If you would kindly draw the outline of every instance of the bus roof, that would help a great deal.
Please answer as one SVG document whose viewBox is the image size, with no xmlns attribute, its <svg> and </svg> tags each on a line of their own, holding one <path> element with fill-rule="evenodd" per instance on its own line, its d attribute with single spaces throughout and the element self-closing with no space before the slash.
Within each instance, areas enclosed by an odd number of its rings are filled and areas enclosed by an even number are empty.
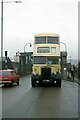
<svg viewBox="0 0 80 120">
<path fill-rule="evenodd" d="M 51 33 L 38 33 L 34 35 L 34 37 L 43 36 L 52 36 L 59 37 L 59 34 Z"/>
</svg>

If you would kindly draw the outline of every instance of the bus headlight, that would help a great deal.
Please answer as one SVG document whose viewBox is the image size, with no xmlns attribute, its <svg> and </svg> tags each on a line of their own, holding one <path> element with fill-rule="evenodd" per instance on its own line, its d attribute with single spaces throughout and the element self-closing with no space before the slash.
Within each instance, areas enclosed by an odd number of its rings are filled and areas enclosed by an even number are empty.
<svg viewBox="0 0 80 120">
<path fill-rule="evenodd" d="M 54 81 L 55 85 L 57 82 L 58 81 Z"/>
</svg>

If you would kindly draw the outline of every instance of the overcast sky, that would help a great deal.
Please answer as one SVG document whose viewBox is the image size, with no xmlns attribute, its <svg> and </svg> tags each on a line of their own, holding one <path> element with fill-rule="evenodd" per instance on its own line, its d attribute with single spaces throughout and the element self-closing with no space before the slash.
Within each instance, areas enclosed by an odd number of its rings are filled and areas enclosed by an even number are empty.
<svg viewBox="0 0 80 120">
<path fill-rule="evenodd" d="M 64 42 L 66 44 L 68 53 L 68 59 L 71 55 L 71 58 L 76 59 L 78 56 L 78 0 L 22 0 L 22 3 L 17 3 L 19 4 L 13 3 L 4 3 L 4 13 L 3 18 L 4 18 L 3 22 L 4 26 L 4 40 L 3 38 L 4 46 L 4 51 L 7 50 L 8 52 L 8 56 L 12 59 L 17 51 L 23 52 L 24 50 L 24 45 L 29 42 L 33 43 L 31 44 L 33 45 L 34 38 L 34 34 L 37 33 L 47 32 L 56 33 L 60 35 L 60 42 Z M 31 48 L 29 45 L 29 43 L 26 47 L 26 52 L 31 51 L 33 51 L 33 46 Z M 59 44 L 61 45 L 61 50 L 65 51 L 65 47 L 63 44 Z M 6 1 L 10 1 L 8 0 L 3 0 Z M 12 1 L 14 0 L 9 0 Z M 0 12 L 1 14 L 1 10 Z"/>
</svg>

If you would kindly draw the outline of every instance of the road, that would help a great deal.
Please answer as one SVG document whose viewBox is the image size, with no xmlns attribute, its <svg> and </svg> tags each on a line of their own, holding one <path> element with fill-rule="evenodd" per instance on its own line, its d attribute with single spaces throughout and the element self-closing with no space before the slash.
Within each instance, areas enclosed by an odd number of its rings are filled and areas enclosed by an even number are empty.
<svg viewBox="0 0 80 120">
<path fill-rule="evenodd" d="M 78 118 L 78 85 L 77 83 L 71 82 L 64 80 L 62 82 L 62 86 L 61 88 L 55 87 L 45 87 L 47 86 L 36 87 L 32 88 L 31 86 L 30 79 L 30 74 L 29 76 L 23 77 L 20 80 L 20 84 L 19 86 L 15 85 L 12 87 L 7 86 L 2 88 L 2 114 L 3 118 Z"/>
</svg>

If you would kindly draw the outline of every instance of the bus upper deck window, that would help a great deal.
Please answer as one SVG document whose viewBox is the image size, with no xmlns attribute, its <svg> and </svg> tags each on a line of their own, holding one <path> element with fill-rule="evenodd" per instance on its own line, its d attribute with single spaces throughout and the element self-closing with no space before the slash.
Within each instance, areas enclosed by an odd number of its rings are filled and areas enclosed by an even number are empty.
<svg viewBox="0 0 80 120">
<path fill-rule="evenodd" d="M 59 37 L 54 37 L 48 36 L 48 43 L 53 44 L 59 44 Z"/>
<path fill-rule="evenodd" d="M 44 36 L 40 36 L 42 37 L 35 37 L 35 43 L 37 44 L 41 44 L 46 43 L 46 37 Z"/>
</svg>

